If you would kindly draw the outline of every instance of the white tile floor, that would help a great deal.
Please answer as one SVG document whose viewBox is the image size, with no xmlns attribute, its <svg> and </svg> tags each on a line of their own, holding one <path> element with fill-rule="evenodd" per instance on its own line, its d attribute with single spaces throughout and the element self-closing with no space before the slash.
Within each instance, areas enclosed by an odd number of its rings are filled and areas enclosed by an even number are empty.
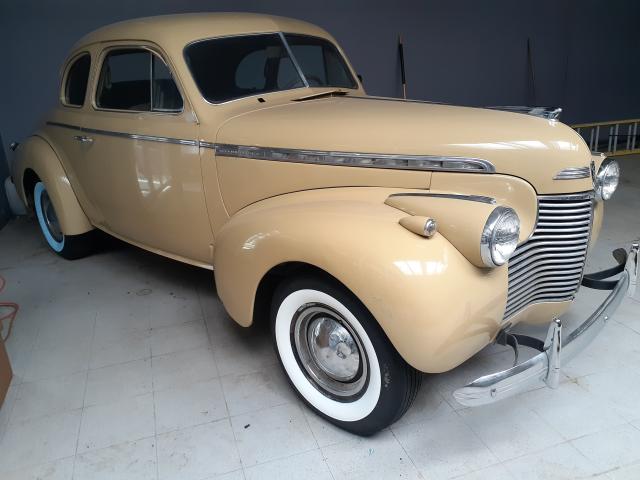
<svg viewBox="0 0 640 480">
<path fill-rule="evenodd" d="M 473 409 L 462 408 L 451 399 L 453 389 L 489 369 L 509 366 L 512 354 L 501 348 L 490 347 L 448 375 L 425 377 L 424 387 L 412 409 L 395 425 L 372 438 L 360 439 L 337 429 L 310 412 L 297 400 L 280 371 L 266 329 L 241 330 L 226 316 L 215 294 L 211 273 L 175 263 L 125 245 L 74 263 L 59 259 L 46 249 L 32 220 L 15 220 L 0 232 L 0 273 L 9 281 L 2 298 L 20 302 L 21 308 L 8 348 L 16 375 L 0 413 L 0 479 L 255 479 L 278 478 L 333 479 L 417 478 L 430 479 L 544 479 L 592 477 L 618 479 L 640 479 L 640 295 L 624 302 L 615 318 L 589 350 L 569 364 L 559 390 L 538 389 L 496 405 Z M 628 180 L 609 205 L 602 237 L 589 262 L 589 270 L 610 265 L 609 251 L 640 236 L 640 159 L 622 160 Z M 574 323 L 591 311 L 603 296 L 583 291 L 567 320 Z"/>
</svg>

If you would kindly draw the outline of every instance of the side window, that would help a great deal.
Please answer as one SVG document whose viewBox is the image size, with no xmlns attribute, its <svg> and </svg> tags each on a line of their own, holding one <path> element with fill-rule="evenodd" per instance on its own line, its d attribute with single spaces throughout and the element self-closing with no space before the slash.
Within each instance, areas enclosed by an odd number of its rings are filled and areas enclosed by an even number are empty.
<svg viewBox="0 0 640 480">
<path fill-rule="evenodd" d="M 157 56 L 152 54 L 152 102 L 151 106 L 153 111 L 174 112 L 180 112 L 183 108 L 183 100 L 170 71 L 166 64 Z"/>
<path fill-rule="evenodd" d="M 99 108 L 134 111 L 150 111 L 171 112 L 182 111 L 182 98 L 169 70 L 162 60 L 148 50 L 142 49 L 122 49 L 109 52 L 104 60 L 99 78 L 96 97 L 96 104 Z"/>
<path fill-rule="evenodd" d="M 64 87 L 64 104 L 72 106 L 82 106 L 84 103 L 86 92 L 91 63 L 91 58 L 89 54 L 83 54 L 75 60 L 68 70 Z"/>
<path fill-rule="evenodd" d="M 116 50 L 109 52 L 104 60 L 100 75 L 96 103 L 98 107 L 110 109 L 142 111 L 150 111 L 151 103 L 151 85 L 150 52 L 146 50 L 134 49 Z"/>
</svg>

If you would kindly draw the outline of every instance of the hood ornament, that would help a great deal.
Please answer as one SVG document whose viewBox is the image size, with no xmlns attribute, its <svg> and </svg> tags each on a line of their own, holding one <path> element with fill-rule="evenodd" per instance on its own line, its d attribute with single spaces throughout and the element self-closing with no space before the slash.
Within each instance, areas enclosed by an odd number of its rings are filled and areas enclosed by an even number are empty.
<svg viewBox="0 0 640 480">
<path fill-rule="evenodd" d="M 491 106 L 486 108 L 518 113 L 526 114 L 543 118 L 550 120 L 558 120 L 562 112 L 562 108 L 558 107 L 547 107 L 513 106 Z"/>
</svg>

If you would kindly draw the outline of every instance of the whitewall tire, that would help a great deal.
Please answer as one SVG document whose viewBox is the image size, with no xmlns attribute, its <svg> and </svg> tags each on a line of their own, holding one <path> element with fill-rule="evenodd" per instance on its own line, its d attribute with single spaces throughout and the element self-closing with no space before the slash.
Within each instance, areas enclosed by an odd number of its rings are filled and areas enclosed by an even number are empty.
<svg viewBox="0 0 640 480">
<path fill-rule="evenodd" d="M 395 350 L 378 324 L 365 307 L 347 290 L 332 278 L 314 277 L 303 277 L 283 282 L 276 291 L 272 307 L 272 331 L 279 360 L 294 389 L 307 404 L 319 414 L 342 428 L 361 435 L 370 435 L 394 422 L 408 409 L 419 388 L 421 375 L 407 364 Z"/>
<path fill-rule="evenodd" d="M 39 181 L 34 185 L 33 194 L 33 198 L 34 206 L 40 229 L 46 242 L 50 249 L 59 255 L 67 259 L 75 259 L 83 257 L 91 253 L 94 249 L 95 239 L 93 230 L 79 235 L 67 235 L 63 232 L 59 222 L 57 213 L 55 209 L 43 182 Z"/>
</svg>

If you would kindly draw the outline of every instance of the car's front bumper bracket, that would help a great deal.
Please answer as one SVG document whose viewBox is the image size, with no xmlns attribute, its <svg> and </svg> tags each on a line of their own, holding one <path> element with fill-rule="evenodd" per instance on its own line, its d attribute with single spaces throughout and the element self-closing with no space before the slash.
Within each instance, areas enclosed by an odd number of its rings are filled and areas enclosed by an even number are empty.
<svg viewBox="0 0 640 480">
<path fill-rule="evenodd" d="M 519 345 L 531 347 L 541 351 L 537 355 L 506 370 L 483 376 L 454 392 L 454 397 L 461 405 L 474 406 L 489 404 L 527 390 L 540 383 L 555 389 L 559 384 L 562 364 L 567 362 L 586 347 L 599 333 L 615 311 L 625 295 L 633 296 L 637 282 L 639 266 L 639 245 L 635 242 L 628 252 L 622 249 L 612 252 L 619 265 L 612 268 L 584 276 L 582 283 L 584 287 L 612 291 L 590 317 L 569 334 L 564 337 L 562 322 L 557 318 L 552 321 L 545 341 L 522 335 L 503 332 L 495 339 L 498 343 L 511 345 L 516 353 Z M 607 280 L 616 275 L 620 276 L 615 280 Z"/>
</svg>

